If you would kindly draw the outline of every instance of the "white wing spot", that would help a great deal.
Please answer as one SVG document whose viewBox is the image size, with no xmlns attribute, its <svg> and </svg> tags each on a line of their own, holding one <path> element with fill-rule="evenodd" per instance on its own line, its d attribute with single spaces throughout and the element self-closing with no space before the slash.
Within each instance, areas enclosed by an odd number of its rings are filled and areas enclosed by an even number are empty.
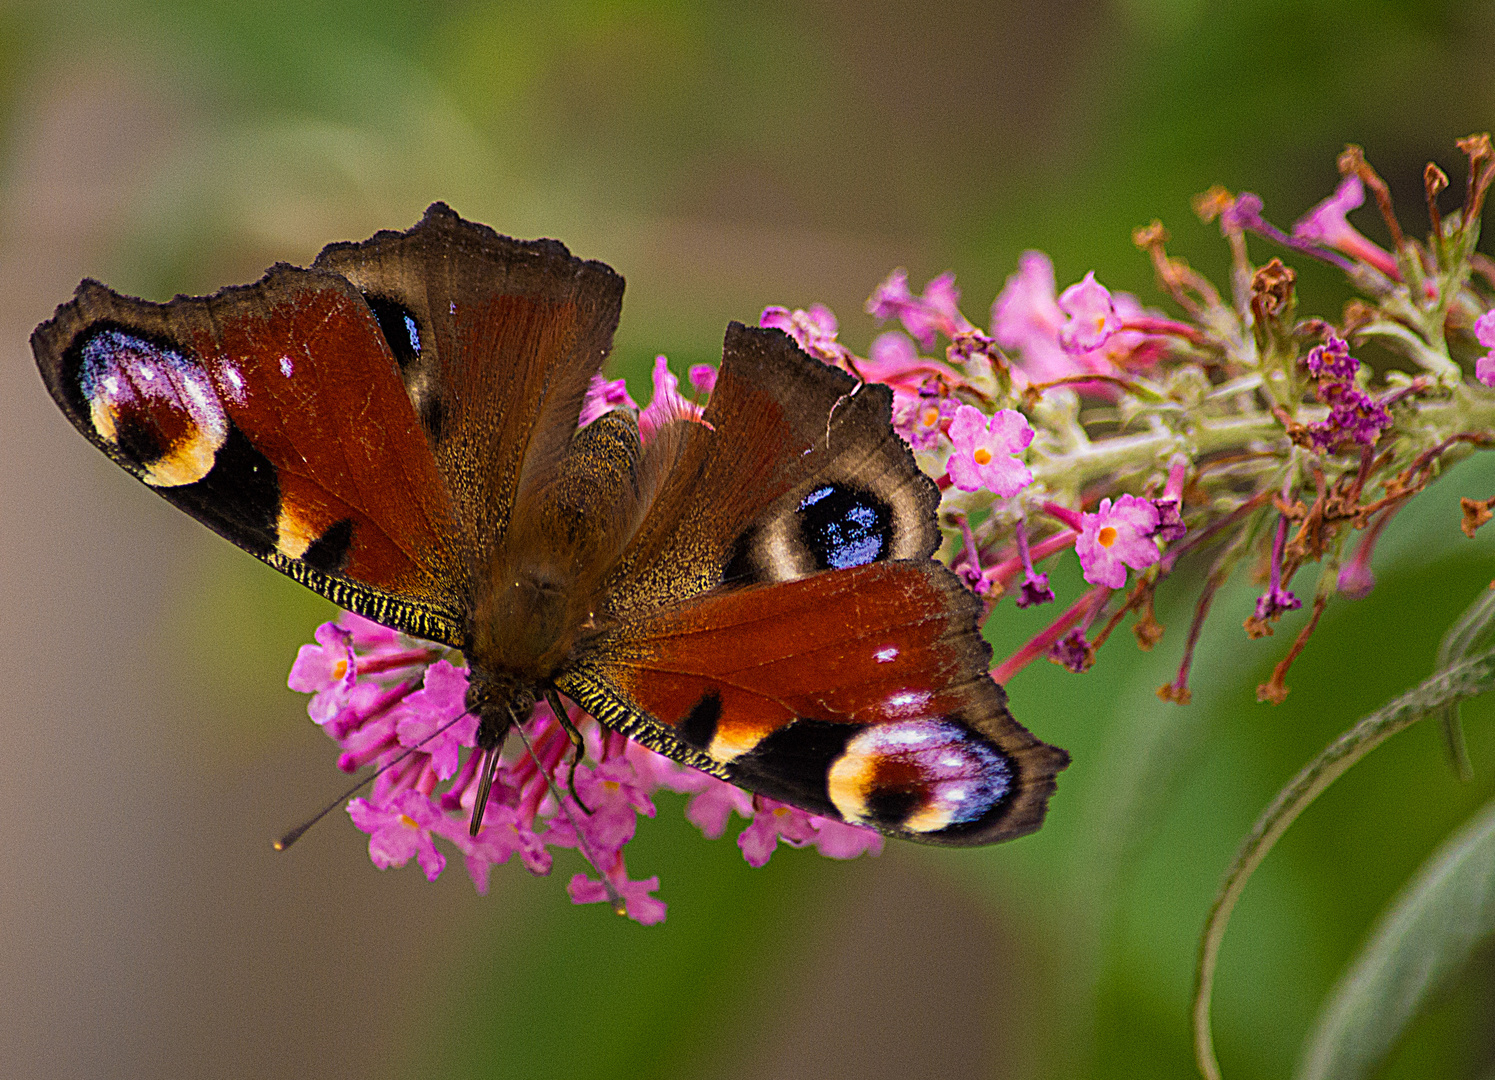
<svg viewBox="0 0 1495 1080">
<path fill-rule="evenodd" d="M 889 695 L 885 701 L 884 710 L 889 717 L 905 717 L 918 715 L 933 696 L 927 691 L 904 690 Z M 924 733 L 911 731 L 889 732 L 892 741 L 899 742 L 919 741 Z"/>
<path fill-rule="evenodd" d="M 897 658 L 899 654 L 899 649 L 893 645 L 889 645 L 878 649 L 874 652 L 874 659 L 879 663 L 887 663 L 891 662 Z"/>
<path fill-rule="evenodd" d="M 280 359 L 279 366 L 283 376 L 289 378 L 293 375 L 294 369 L 294 365 L 292 359 L 288 356 L 283 355 Z"/>
</svg>

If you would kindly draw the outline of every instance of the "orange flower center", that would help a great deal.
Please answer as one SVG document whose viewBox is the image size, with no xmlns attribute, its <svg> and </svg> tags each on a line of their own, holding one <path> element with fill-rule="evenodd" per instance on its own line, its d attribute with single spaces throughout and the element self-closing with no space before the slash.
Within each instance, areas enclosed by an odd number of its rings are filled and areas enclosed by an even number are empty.
<svg viewBox="0 0 1495 1080">
<path fill-rule="evenodd" d="M 341 681 L 346 675 L 348 668 L 348 660 L 342 659 L 335 664 L 333 671 L 333 681 Z"/>
<path fill-rule="evenodd" d="M 420 831 L 420 825 L 408 815 L 402 814 L 399 819 L 400 823 L 413 830 Z"/>
<path fill-rule="evenodd" d="M 939 412 L 937 408 L 931 407 L 924 410 L 922 417 L 922 425 L 927 428 L 935 426 L 939 418 Z"/>
<path fill-rule="evenodd" d="M 1115 543 L 1118 537 L 1117 531 L 1114 527 L 1106 526 L 1100 529 L 1097 533 L 1097 541 L 1102 547 L 1109 548 Z"/>
<path fill-rule="evenodd" d="M 983 466 L 989 464 L 992 459 L 992 455 L 989 449 L 983 447 L 979 447 L 973 452 L 973 457 L 976 463 Z"/>
</svg>

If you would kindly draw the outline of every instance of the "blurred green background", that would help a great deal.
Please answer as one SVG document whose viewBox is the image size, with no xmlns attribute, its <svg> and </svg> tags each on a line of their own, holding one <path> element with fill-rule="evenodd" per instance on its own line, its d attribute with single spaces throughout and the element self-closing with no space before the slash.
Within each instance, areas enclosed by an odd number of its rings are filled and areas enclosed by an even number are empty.
<svg viewBox="0 0 1495 1080">
<path fill-rule="evenodd" d="M 892 844 L 881 858 L 841 864 L 782 848 L 765 870 L 749 870 L 731 840 L 703 841 L 668 794 L 629 850 L 634 873 L 661 875 L 668 922 L 646 929 L 565 899 L 566 865 L 545 881 L 506 867 L 480 899 L 455 863 L 440 881 L 370 867 L 361 836 L 339 815 L 282 857 L 267 841 L 337 790 L 333 751 L 283 684 L 292 656 L 329 609 L 144 492 L 66 428 L 37 379 L 24 339 L 85 274 L 155 299 L 254 279 L 273 260 L 307 263 L 324 243 L 410 225 L 433 198 L 514 236 L 554 236 L 630 281 L 613 366 L 643 386 L 649 360 L 715 361 L 727 319 L 754 320 L 764 304 L 830 303 L 854 349 L 872 338 L 864 297 L 897 264 L 916 281 L 953 268 L 977 323 L 1026 246 L 1050 251 L 1063 285 L 1088 271 L 1159 304 L 1129 229 L 1161 216 L 1179 253 L 1220 279 L 1225 248 L 1187 202 L 1212 182 L 1258 191 L 1283 226 L 1333 188 L 1337 150 L 1354 140 L 1389 180 L 1411 231 L 1422 230 L 1420 169 L 1432 157 L 1461 183 L 1454 138 L 1495 125 L 1495 4 L 1358 2 L 872 3 L 386 2 L 0 3 L 0 581 L 7 613 L 0 828 L 9 855 L 0 882 L 0 1071 L 14 1076 L 623 1077 L 1192 1077 L 1187 1015 L 1195 941 L 1217 883 L 1241 836 L 1278 787 L 1340 730 L 1429 672 L 1440 633 L 1492 577 L 1491 540 L 1457 533 L 1457 496 L 1488 496 L 1495 470 L 1476 462 L 1451 473 L 1388 531 L 1372 597 L 1332 607 L 1277 709 L 1255 704 L 1253 692 L 1300 624 L 1301 612 L 1274 639 L 1246 642 L 1249 582 L 1222 592 L 1196 662 L 1192 706 L 1163 707 L 1152 690 L 1171 676 L 1192 601 L 1188 574 L 1165 592 L 1163 645 L 1143 655 L 1119 635 L 1086 677 L 1039 664 L 1009 686 L 1017 717 L 1074 756 L 1041 833 L 999 848 L 945 853 Z M 1495 793 L 1495 719 L 1482 701 L 1466 710 L 1475 781 L 1454 780 L 1433 729 L 1416 728 L 1379 750 L 1308 812 L 1252 881 L 1225 944 L 1216 1002 L 1218 1048 L 1229 1078 L 1286 1076 L 1322 999 L 1376 914 L 1441 839 Z M 1488 1077 L 1495 1069 L 1495 957 L 1484 955 L 1418 1022 L 1385 1071 L 1395 1077 Z M 1004 604 L 989 632 L 1001 656 L 1042 624 Z M 1304 306 L 1333 316 L 1346 295 L 1333 276 L 1306 271 Z"/>
</svg>

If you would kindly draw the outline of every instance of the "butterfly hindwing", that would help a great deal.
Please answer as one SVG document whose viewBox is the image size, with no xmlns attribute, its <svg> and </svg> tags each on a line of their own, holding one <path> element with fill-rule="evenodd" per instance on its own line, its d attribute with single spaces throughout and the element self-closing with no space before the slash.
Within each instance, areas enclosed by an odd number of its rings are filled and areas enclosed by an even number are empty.
<svg viewBox="0 0 1495 1080">
<path fill-rule="evenodd" d="M 346 608 L 429 639 L 460 645 L 469 584 L 450 502 L 379 325 L 357 291 L 338 276 L 279 265 L 255 285 L 158 304 L 124 297 L 90 280 L 33 335 L 33 349 L 52 395 L 75 426 L 111 458 L 166 498 L 231 541 Z"/>
<path fill-rule="evenodd" d="M 1066 755 L 1032 737 L 1007 713 L 1004 693 L 987 675 L 990 652 L 976 625 L 976 599 L 939 563 L 893 560 L 816 574 L 794 580 L 718 591 L 620 627 L 572 668 L 561 688 L 605 722 L 652 747 L 755 791 L 815 812 L 913 839 L 950 844 L 979 844 L 1020 835 L 1037 827 Z"/>
</svg>

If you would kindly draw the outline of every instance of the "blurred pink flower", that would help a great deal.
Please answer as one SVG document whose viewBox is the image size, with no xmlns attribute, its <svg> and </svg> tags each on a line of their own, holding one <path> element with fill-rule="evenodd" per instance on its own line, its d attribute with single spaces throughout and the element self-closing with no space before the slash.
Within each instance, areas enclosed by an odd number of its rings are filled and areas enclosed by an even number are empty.
<svg viewBox="0 0 1495 1080">
<path fill-rule="evenodd" d="M 1474 333 L 1479 343 L 1490 351 L 1476 360 L 1475 373 L 1478 380 L 1486 386 L 1495 387 L 1495 309 L 1481 315 L 1474 324 Z"/>
<path fill-rule="evenodd" d="M 1297 239 L 1324 245 L 1369 264 L 1393 280 L 1400 280 L 1400 271 L 1393 256 L 1364 236 L 1347 221 L 1346 214 L 1364 203 L 1364 186 L 1358 175 L 1350 174 L 1342 179 L 1332 195 L 1319 203 L 1293 225 L 1292 236 Z"/>
<path fill-rule="evenodd" d="M 814 304 L 808 309 L 796 309 L 792 311 L 782 306 L 771 306 L 764 309 L 760 317 L 760 326 L 781 329 L 790 335 L 806 353 L 825 361 L 835 363 L 847 355 L 847 350 L 837 340 L 838 322 L 833 312 L 823 304 Z"/>
<path fill-rule="evenodd" d="M 941 333 L 952 339 L 959 335 L 974 332 L 974 328 L 958 309 L 959 291 L 954 284 L 954 274 L 948 271 L 931 280 L 922 295 L 916 296 L 909 289 L 906 270 L 898 268 L 877 286 L 866 305 L 867 312 L 880 319 L 897 317 L 908 332 L 925 350 L 933 348 L 937 335 Z"/>
<path fill-rule="evenodd" d="M 1099 347 L 1120 328 L 1120 321 L 1113 305 L 1110 292 L 1098 283 L 1092 270 L 1080 282 L 1068 287 L 1058 298 L 1058 307 L 1068 316 L 1059 331 L 1059 343 L 1069 353 L 1084 353 Z"/>
<path fill-rule="evenodd" d="M 1045 383 L 1066 377 L 1089 374 L 1108 375 L 1153 363 L 1163 352 L 1160 338 L 1125 326 L 1128 321 L 1149 316 L 1136 298 L 1124 292 L 1112 293 L 1096 282 L 1092 273 L 1057 298 L 1053 264 L 1043 252 L 1029 250 L 1020 255 L 1018 271 L 1010 276 L 992 306 L 991 335 L 1002 348 L 1018 353 L 1017 366 L 1031 383 Z"/>
</svg>

